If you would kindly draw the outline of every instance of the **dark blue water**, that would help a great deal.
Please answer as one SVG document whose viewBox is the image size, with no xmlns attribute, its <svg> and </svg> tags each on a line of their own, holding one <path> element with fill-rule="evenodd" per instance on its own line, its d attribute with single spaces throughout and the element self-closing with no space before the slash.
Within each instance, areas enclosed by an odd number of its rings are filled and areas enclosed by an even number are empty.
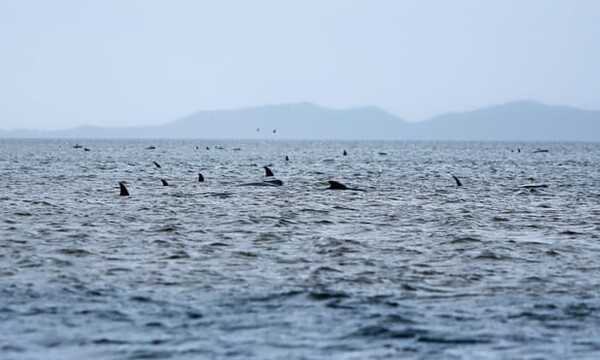
<svg viewBox="0 0 600 360">
<path fill-rule="evenodd" d="M 566 143 L 497 143 L 213 141 L 86 141 L 87 152 L 64 140 L 0 140 L 0 359 L 160 358 L 356 359 L 377 358 L 598 358 L 600 348 L 600 144 Z M 265 180 L 263 166 L 270 165 L 283 187 L 241 187 L 237 184 Z M 336 180 L 367 191 L 325 191 L 328 180 Z M 126 181 L 131 197 L 119 197 L 118 181 Z M 523 189 L 520 184 L 548 184 L 548 188 Z M 458 176 L 464 185 L 458 188 L 450 174 Z M 205 183 L 197 183 L 198 171 L 204 174 Z M 548 153 L 532 153 L 537 147 L 548 149 Z"/>
</svg>

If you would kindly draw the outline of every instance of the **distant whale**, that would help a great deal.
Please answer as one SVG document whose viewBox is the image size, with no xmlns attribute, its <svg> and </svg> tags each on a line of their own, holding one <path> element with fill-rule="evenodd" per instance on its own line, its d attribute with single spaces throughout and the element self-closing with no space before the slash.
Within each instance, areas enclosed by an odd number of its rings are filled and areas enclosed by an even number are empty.
<svg viewBox="0 0 600 360">
<path fill-rule="evenodd" d="M 274 176 L 274 174 L 271 169 L 268 166 L 264 166 L 265 171 L 265 175 L 266 177 L 270 177 Z"/>
<path fill-rule="evenodd" d="M 129 194 L 128 190 L 125 185 L 124 182 L 119 182 L 120 192 L 120 196 L 129 196 Z"/>
<path fill-rule="evenodd" d="M 355 188 L 351 188 L 339 182 L 335 181 L 328 181 L 328 182 L 330 186 L 324 190 L 344 190 L 361 191 L 365 192 L 366 190 Z"/>
<path fill-rule="evenodd" d="M 283 181 L 276 179 L 272 180 L 267 180 L 260 182 L 255 182 L 249 183 L 239 184 L 236 186 L 250 186 L 269 187 L 278 187 L 283 185 Z"/>
<path fill-rule="evenodd" d="M 546 149 L 537 148 L 539 149 L 537 149 L 531 152 L 534 153 L 546 153 L 550 151 Z"/>
<path fill-rule="evenodd" d="M 154 161 L 153 160 L 154 165 L 158 168 L 161 168 L 161 166 L 158 162 Z"/>
<path fill-rule="evenodd" d="M 163 186 L 169 186 L 168 182 L 166 180 L 162 179 L 161 178 L 161 182 Z"/>
<path fill-rule="evenodd" d="M 546 184 L 524 184 L 526 185 L 521 185 L 520 188 L 531 189 L 543 188 L 547 188 L 549 186 Z"/>
<path fill-rule="evenodd" d="M 198 177 L 198 182 L 204 182 L 204 178 L 201 172 L 200 174 L 199 172 Z"/>
<path fill-rule="evenodd" d="M 451 174 L 456 183 L 457 186 L 460 187 L 463 185 L 459 179 L 459 177 L 458 179 L 455 175 Z"/>
</svg>

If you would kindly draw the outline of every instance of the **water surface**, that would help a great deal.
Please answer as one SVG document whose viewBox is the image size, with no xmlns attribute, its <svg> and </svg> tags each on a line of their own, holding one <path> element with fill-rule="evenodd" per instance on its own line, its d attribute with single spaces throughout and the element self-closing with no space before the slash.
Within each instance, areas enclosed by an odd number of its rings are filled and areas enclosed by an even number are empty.
<svg viewBox="0 0 600 360">
<path fill-rule="evenodd" d="M 288 359 L 339 358 L 597 358 L 600 353 L 600 145 L 580 143 L 373 142 L 199 141 L 99 140 L 82 143 L 91 150 L 76 149 L 66 140 L 0 140 L 0 354 L 3 359 L 156 358 L 233 358 Z M 269 165 L 284 187 L 240 187 L 236 184 L 265 180 L 262 166 Z M 324 191 L 328 180 L 337 180 L 367 192 Z M 119 197 L 118 181 L 126 181 L 131 197 Z M 549 188 L 529 190 L 519 186 L 530 183 L 546 183 Z M 457 187 L 450 174 L 457 175 L 465 186 Z M 206 182 L 197 183 L 197 173 L 203 172 Z M 549 153 L 531 153 L 540 146 Z M 170 186 L 162 187 L 160 179 L 168 180 Z"/>
</svg>

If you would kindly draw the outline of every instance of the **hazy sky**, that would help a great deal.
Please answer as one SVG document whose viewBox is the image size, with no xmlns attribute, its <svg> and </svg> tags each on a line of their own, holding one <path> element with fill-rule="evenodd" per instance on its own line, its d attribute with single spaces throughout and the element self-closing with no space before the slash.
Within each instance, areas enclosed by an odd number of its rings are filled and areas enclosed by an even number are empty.
<svg viewBox="0 0 600 360">
<path fill-rule="evenodd" d="M 378 106 L 406 120 L 421 120 L 444 112 L 467 110 L 508 101 L 524 99 L 600 110 L 600 1 L 568 0 L 460 1 L 342 0 L 260 1 L 124 1 L 0 0 L 0 128 L 65 128 L 85 124 L 120 126 L 171 122 L 194 111 L 291 102 L 310 101 L 330 107 Z"/>
</svg>

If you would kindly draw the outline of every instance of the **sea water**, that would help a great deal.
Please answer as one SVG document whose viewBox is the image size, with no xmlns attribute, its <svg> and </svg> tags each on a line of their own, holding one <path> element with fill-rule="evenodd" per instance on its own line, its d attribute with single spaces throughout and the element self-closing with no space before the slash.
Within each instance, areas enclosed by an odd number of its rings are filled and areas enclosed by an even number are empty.
<svg viewBox="0 0 600 360">
<path fill-rule="evenodd" d="M 79 140 L 88 151 L 69 140 L 1 140 L 0 153 L 0 359 L 70 359 L 93 358 L 129 359 L 168 358 L 339 359 L 422 358 L 598 358 L 600 354 L 600 144 L 578 143 L 224 141 L 207 140 Z M 264 180 L 265 164 L 285 183 L 280 187 L 237 186 Z M 331 179 L 365 191 L 324 191 Z M 119 181 L 125 181 L 131 196 L 119 196 Z M 548 188 L 528 189 L 519 186 L 532 183 L 547 184 Z M 451 176 L 456 175 L 464 186 L 458 187 Z M 198 173 L 202 173 L 206 182 L 198 183 Z M 539 147 L 549 152 L 533 153 Z"/>
</svg>

